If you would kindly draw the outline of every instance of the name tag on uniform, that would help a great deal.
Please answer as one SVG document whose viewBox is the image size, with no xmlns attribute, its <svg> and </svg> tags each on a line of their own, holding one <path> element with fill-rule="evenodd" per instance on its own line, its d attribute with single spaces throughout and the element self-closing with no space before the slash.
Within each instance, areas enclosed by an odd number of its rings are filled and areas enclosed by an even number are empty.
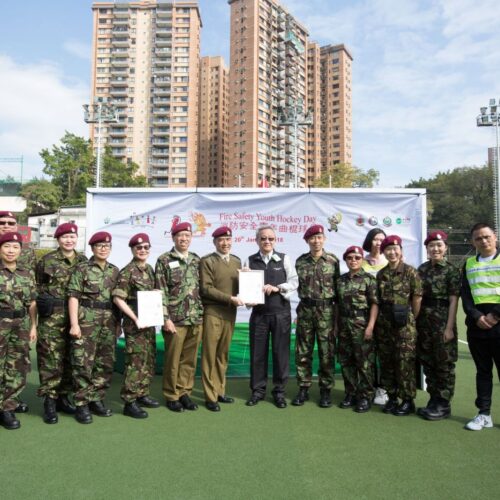
<svg viewBox="0 0 500 500">
<path fill-rule="evenodd" d="M 169 267 L 170 269 L 174 269 L 180 267 L 180 265 L 178 261 L 173 261 L 169 262 Z"/>
</svg>

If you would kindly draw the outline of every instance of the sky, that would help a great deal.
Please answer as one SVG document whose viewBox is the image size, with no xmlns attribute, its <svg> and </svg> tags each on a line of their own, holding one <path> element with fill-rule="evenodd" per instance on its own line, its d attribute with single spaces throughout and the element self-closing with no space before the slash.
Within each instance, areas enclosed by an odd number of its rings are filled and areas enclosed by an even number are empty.
<svg viewBox="0 0 500 500">
<path fill-rule="evenodd" d="M 487 148 L 496 145 L 494 128 L 478 128 L 475 123 L 480 107 L 488 104 L 490 98 L 500 99 L 500 31 L 498 27 L 498 0 L 286 0 L 281 3 L 309 30 L 310 39 L 325 45 L 344 43 L 353 55 L 353 164 L 364 170 L 374 168 L 380 172 L 380 188 L 401 187 L 411 181 L 461 166 L 484 165 L 487 160 Z M 38 152 L 57 143 L 66 131 L 87 137 L 88 129 L 83 120 L 82 104 L 89 102 L 90 88 L 92 20 L 90 0 L 24 0 L 20 2 L 2 2 L 2 19 L 0 33 L 0 158 L 24 156 L 23 178 L 42 177 L 43 163 Z M 198 0 L 203 24 L 201 47 L 201 55 L 222 55 L 229 65 L 229 6 L 226 0 Z M 0 162 L 0 179 L 9 174 L 19 178 L 19 165 Z"/>
</svg>

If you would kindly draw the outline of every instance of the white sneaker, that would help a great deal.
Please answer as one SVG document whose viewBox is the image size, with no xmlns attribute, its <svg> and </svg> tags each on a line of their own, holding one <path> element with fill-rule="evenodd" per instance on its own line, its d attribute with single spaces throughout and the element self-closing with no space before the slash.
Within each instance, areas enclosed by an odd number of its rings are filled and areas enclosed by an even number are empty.
<svg viewBox="0 0 500 500">
<path fill-rule="evenodd" d="M 489 428 L 493 427 L 492 416 L 488 415 L 479 414 L 466 424 L 465 428 L 471 430 L 478 431 L 484 428 Z"/>
<path fill-rule="evenodd" d="M 380 387 L 378 387 L 375 392 L 375 396 L 373 402 L 374 404 L 383 406 L 387 403 L 389 399 L 386 390 Z"/>
</svg>

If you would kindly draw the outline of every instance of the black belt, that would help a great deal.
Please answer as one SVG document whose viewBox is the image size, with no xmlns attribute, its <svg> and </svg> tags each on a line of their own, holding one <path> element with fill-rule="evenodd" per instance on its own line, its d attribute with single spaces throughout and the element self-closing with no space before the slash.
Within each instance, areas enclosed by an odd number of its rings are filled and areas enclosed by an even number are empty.
<svg viewBox="0 0 500 500">
<path fill-rule="evenodd" d="M 443 306 L 448 307 L 449 305 L 449 300 L 447 299 L 442 299 L 427 297 L 423 297 L 422 301 L 422 305 L 425 306 L 433 307 L 438 306 Z"/>
<path fill-rule="evenodd" d="M 111 310 L 112 308 L 112 303 L 108 301 L 105 302 L 101 301 L 96 301 L 85 299 L 84 299 L 80 301 L 80 305 L 84 306 L 85 307 L 98 309 L 107 310 Z"/>
<path fill-rule="evenodd" d="M 15 310 L 4 310 L 0 309 L 0 318 L 10 318 L 8 319 L 23 318 L 27 314 L 25 309 Z"/>
<path fill-rule="evenodd" d="M 361 315 L 365 317 L 369 314 L 369 310 L 365 308 L 355 308 L 345 309 L 341 308 L 341 315 L 345 316 L 346 317 L 355 317 Z"/>
<path fill-rule="evenodd" d="M 388 302 L 384 302 L 380 304 L 380 310 L 384 312 L 392 312 L 393 303 Z"/>
<path fill-rule="evenodd" d="M 303 298 L 299 301 L 305 306 L 318 307 L 332 306 L 334 305 L 333 298 L 327 299 L 317 299 L 307 298 Z"/>
</svg>

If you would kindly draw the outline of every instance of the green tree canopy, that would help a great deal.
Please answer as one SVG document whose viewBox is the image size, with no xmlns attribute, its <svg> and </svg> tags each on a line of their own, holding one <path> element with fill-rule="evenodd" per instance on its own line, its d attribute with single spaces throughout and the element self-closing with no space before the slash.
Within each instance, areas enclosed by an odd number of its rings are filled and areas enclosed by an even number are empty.
<svg viewBox="0 0 500 500">
<path fill-rule="evenodd" d="M 340 163 L 332 166 L 321 174 L 321 177 L 315 181 L 315 187 L 330 187 L 330 180 L 331 182 L 331 187 L 339 188 L 362 187 L 372 187 L 378 183 L 379 177 L 379 172 L 373 169 L 365 171 L 355 166 L 345 163 Z"/>
<path fill-rule="evenodd" d="M 118 159 L 112 156 L 111 149 L 110 147 L 106 146 L 102 163 L 102 183 L 103 187 L 147 187 L 147 180 L 145 176 L 141 175 L 136 175 L 139 169 L 139 165 L 133 162 L 125 163 Z"/>
<path fill-rule="evenodd" d="M 23 185 L 20 194 L 27 202 L 26 212 L 29 214 L 33 213 L 39 210 L 45 210 L 50 211 L 55 210 L 59 207 L 61 198 L 61 189 L 56 185 L 45 179 L 39 179 L 35 177 L 31 180 Z"/>
</svg>

